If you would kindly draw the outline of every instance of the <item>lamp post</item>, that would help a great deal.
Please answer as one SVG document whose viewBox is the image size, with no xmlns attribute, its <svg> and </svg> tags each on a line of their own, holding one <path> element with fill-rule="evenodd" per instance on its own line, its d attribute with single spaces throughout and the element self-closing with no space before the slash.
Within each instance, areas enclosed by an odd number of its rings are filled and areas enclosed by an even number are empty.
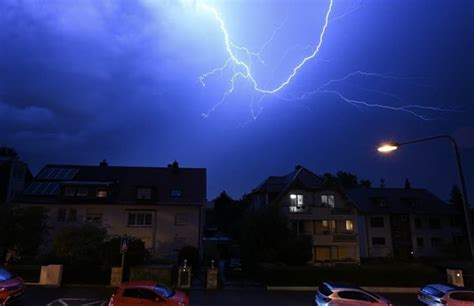
<svg viewBox="0 0 474 306">
<path fill-rule="evenodd" d="M 434 136 L 423 138 L 402 142 L 395 142 L 385 143 L 378 147 L 378 151 L 382 153 L 389 153 L 397 150 L 400 146 L 404 145 L 411 144 L 433 140 L 440 139 L 448 139 L 451 143 L 453 147 L 455 154 L 458 174 L 461 187 L 461 191 L 463 204 L 463 208 L 465 217 L 467 233 L 470 247 L 471 257 L 474 261 L 474 243 L 472 235 L 472 230 L 471 219 L 468 201 L 468 198 L 465 181 L 461 159 L 459 149 L 457 144 L 454 138 L 448 135 L 438 135 Z"/>
</svg>

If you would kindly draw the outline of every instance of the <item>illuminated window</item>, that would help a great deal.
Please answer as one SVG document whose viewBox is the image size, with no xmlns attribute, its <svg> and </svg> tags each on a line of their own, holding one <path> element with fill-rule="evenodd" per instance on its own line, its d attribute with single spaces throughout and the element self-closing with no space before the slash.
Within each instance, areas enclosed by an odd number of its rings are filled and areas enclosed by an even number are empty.
<svg viewBox="0 0 474 306">
<path fill-rule="evenodd" d="M 346 231 L 352 232 L 354 229 L 354 225 L 352 220 L 346 220 L 345 223 L 345 227 Z"/>
<path fill-rule="evenodd" d="M 295 212 L 302 211 L 304 207 L 304 196 L 300 194 L 290 194 L 290 212 Z"/>
<path fill-rule="evenodd" d="M 321 195 L 321 202 L 323 205 L 324 206 L 330 206 L 328 207 L 334 208 L 335 206 L 335 199 L 334 195 Z"/>
<path fill-rule="evenodd" d="M 106 198 L 107 196 L 107 190 L 103 189 L 98 189 L 96 193 L 96 197 L 99 198 Z"/>
<path fill-rule="evenodd" d="M 314 233 L 318 235 L 322 235 L 321 234 L 325 235 L 334 233 L 336 228 L 336 221 L 334 220 L 319 220 L 315 221 L 315 226 Z"/>
</svg>

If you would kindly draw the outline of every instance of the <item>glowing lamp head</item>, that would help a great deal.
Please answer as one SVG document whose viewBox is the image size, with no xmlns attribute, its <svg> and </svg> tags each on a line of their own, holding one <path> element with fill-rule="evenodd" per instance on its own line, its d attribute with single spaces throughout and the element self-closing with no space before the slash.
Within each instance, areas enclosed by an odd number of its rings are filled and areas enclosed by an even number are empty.
<svg viewBox="0 0 474 306">
<path fill-rule="evenodd" d="M 400 144 L 394 143 L 385 143 L 378 147 L 378 152 L 385 153 L 389 153 L 398 149 L 399 145 Z"/>
</svg>

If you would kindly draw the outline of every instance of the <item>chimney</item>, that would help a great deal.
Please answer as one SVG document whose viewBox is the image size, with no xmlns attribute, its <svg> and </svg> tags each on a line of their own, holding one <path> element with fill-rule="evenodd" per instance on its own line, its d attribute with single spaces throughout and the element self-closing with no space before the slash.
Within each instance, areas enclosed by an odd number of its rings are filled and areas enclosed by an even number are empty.
<svg viewBox="0 0 474 306">
<path fill-rule="evenodd" d="M 411 183 L 408 178 L 406 178 L 404 186 L 405 189 L 411 189 Z"/>
<path fill-rule="evenodd" d="M 385 188 L 385 179 L 382 178 L 380 181 L 380 188 Z"/>
<path fill-rule="evenodd" d="M 106 159 L 105 159 L 101 161 L 99 165 L 101 167 L 107 167 L 108 165 L 108 161 L 107 163 Z"/>
</svg>

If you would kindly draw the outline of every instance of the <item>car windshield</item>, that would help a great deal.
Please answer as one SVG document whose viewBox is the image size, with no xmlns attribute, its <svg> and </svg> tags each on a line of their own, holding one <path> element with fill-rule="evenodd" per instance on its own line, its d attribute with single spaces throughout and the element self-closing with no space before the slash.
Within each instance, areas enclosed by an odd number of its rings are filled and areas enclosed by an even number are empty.
<svg viewBox="0 0 474 306">
<path fill-rule="evenodd" d="M 160 284 L 155 286 L 154 291 L 158 293 L 161 296 L 165 298 L 168 298 L 174 295 L 175 294 L 175 290 L 166 286 Z"/>
<path fill-rule="evenodd" d="M 0 282 L 8 280 L 14 277 L 13 276 L 13 275 L 6 270 L 2 268 L 0 268 Z"/>
<path fill-rule="evenodd" d="M 319 292 L 324 295 L 326 296 L 330 296 L 333 292 L 324 284 L 322 284 L 319 288 Z"/>
</svg>

